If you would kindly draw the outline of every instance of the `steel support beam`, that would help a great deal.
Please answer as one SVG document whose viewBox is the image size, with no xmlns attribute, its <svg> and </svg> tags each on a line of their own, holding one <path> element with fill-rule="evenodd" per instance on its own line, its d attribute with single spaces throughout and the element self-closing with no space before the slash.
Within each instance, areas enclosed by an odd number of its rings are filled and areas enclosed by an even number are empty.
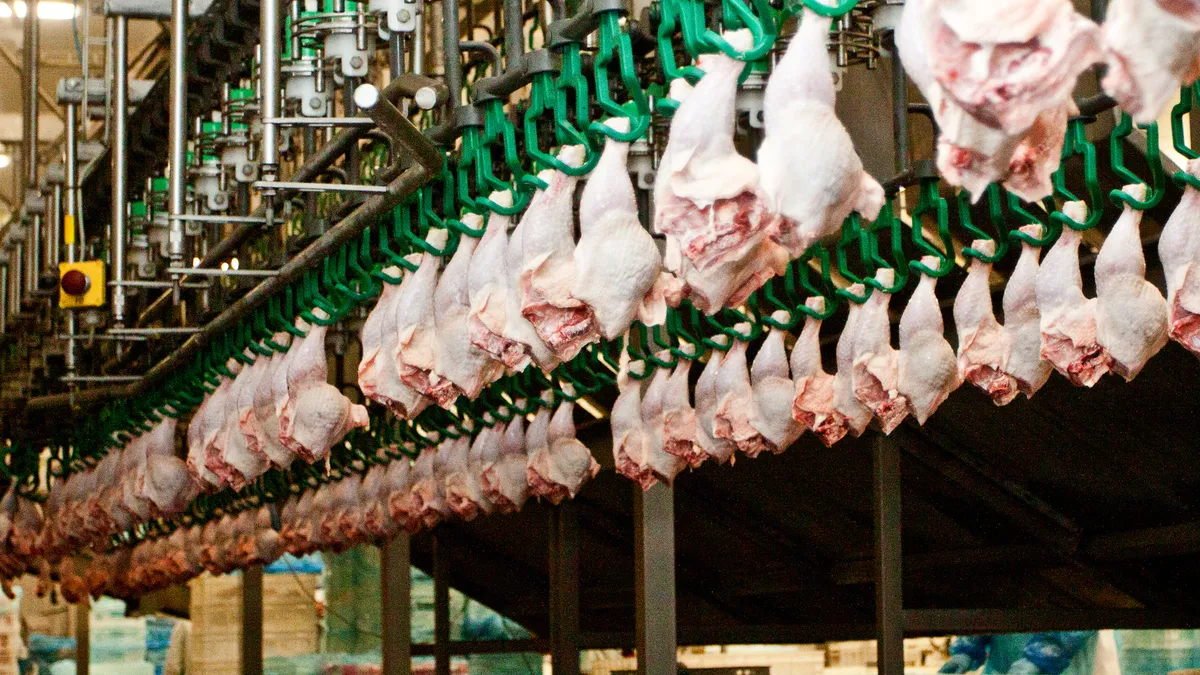
<svg viewBox="0 0 1200 675">
<path fill-rule="evenodd" d="M 550 605 L 549 609 L 550 637 L 550 653 L 553 672 L 557 675 L 580 675 L 579 644 L 579 522 L 576 503 L 567 501 L 551 510 L 550 519 L 549 571 L 550 575 Z"/>
<path fill-rule="evenodd" d="M 263 635 L 263 566 L 254 566 L 242 571 L 242 590 L 241 597 L 242 619 L 241 656 L 241 675 L 262 675 L 264 654 Z"/>
<path fill-rule="evenodd" d="M 172 264 L 178 267 L 185 259 L 185 225 L 176 217 L 185 213 L 186 179 L 186 145 L 188 125 L 187 102 L 187 56 L 188 0 L 172 0 L 170 82 L 169 117 L 169 212 L 168 255 Z"/>
<path fill-rule="evenodd" d="M 873 443 L 876 576 L 876 627 L 878 646 L 878 671 L 880 675 L 902 675 L 904 671 L 904 627 L 902 579 L 900 452 L 894 441 L 879 433 Z"/>
<path fill-rule="evenodd" d="M 90 671 L 90 609 L 91 601 L 89 597 L 85 597 L 81 602 L 75 605 L 76 611 L 76 624 L 75 628 L 76 638 L 76 653 L 75 657 L 76 665 L 75 671 L 77 675 L 88 675 Z"/>
<path fill-rule="evenodd" d="M 634 484 L 635 554 L 636 573 L 635 577 L 636 639 L 638 675 L 673 675 L 677 674 L 676 651 L 676 599 L 674 521 L 674 489 L 657 483 L 650 490 L 644 491 Z"/>
<path fill-rule="evenodd" d="M 120 326 L 124 324 L 126 303 L 126 288 L 122 285 L 126 278 L 127 201 L 128 197 L 127 180 L 128 143 L 127 128 L 129 114 L 128 93 L 128 19 L 122 15 L 109 19 L 114 22 L 113 62 L 114 66 L 113 95 L 111 101 L 112 126 L 111 167 L 111 223 L 110 228 L 111 278 L 115 283 L 112 289 L 112 316 L 114 325 Z"/>
<path fill-rule="evenodd" d="M 381 546 L 382 632 L 382 675 L 411 675 L 412 646 L 411 641 L 411 609 L 410 538 L 407 533 L 401 532 Z"/>
<path fill-rule="evenodd" d="M 449 574 L 449 557 L 439 534 L 434 534 L 432 538 L 432 554 L 434 589 L 434 652 L 435 664 L 434 675 L 450 675 L 450 659 Z"/>
</svg>

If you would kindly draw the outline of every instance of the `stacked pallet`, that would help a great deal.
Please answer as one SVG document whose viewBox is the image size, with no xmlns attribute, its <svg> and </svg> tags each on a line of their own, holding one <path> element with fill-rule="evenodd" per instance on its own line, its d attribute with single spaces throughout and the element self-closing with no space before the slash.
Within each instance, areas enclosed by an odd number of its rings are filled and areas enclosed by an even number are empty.
<svg viewBox="0 0 1200 675">
<path fill-rule="evenodd" d="M 209 675 L 238 675 L 240 671 L 241 636 L 241 576 L 236 574 L 216 577 L 206 574 L 190 582 L 190 613 L 192 625 L 189 641 L 189 671 Z M 317 575 L 264 575 L 263 592 L 264 656 L 290 656 L 315 652 L 319 645 L 317 608 L 315 598 Z"/>
<path fill-rule="evenodd" d="M 19 675 L 18 659 L 23 651 L 20 630 L 19 598 L 11 601 L 0 595 L 0 675 Z"/>
</svg>

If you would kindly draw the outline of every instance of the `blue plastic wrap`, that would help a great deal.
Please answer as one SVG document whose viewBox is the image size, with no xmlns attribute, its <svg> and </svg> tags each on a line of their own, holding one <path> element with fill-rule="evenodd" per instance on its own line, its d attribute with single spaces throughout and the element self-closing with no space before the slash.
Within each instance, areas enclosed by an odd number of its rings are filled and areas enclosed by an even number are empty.
<svg viewBox="0 0 1200 675">
<path fill-rule="evenodd" d="M 264 574 L 286 574 L 290 573 L 301 574 L 321 574 L 325 568 L 324 562 L 319 553 L 309 554 L 298 558 L 286 552 L 283 556 L 264 568 Z"/>
<path fill-rule="evenodd" d="M 1038 669 L 1031 672 L 1039 672 L 1045 675 L 1059 675 L 1068 668 L 1080 648 L 1097 634 L 1093 631 L 1074 631 L 1070 632 L 1036 633 L 1029 638 L 1024 651 L 1024 658 Z"/>
</svg>

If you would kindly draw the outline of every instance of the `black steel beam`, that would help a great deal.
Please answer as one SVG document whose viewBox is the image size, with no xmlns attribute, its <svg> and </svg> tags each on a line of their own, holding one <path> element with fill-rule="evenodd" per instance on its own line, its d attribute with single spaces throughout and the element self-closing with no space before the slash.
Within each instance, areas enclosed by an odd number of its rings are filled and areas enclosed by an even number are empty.
<svg viewBox="0 0 1200 675">
<path fill-rule="evenodd" d="M 1159 557 L 1189 555 L 1200 553 L 1200 521 L 1196 521 L 1175 525 L 1086 536 L 1079 549 L 1082 553 L 1093 559 L 1107 561 L 1135 560 Z"/>
<path fill-rule="evenodd" d="M 450 655 L 449 578 L 449 556 L 442 546 L 438 534 L 434 534 L 432 540 L 433 575 L 434 585 L 434 639 L 435 675 L 450 675 Z"/>
<path fill-rule="evenodd" d="M 954 568 L 976 569 L 985 568 L 1008 569 L 1062 565 L 1061 556 L 1047 551 L 1045 547 L 1034 545 L 1004 545 L 992 547 L 970 548 L 919 554 L 906 554 L 903 559 L 903 566 L 906 574 Z M 868 558 L 838 563 L 832 567 L 832 576 L 838 585 L 851 585 L 872 584 L 875 580 L 875 558 Z"/>
<path fill-rule="evenodd" d="M 263 660 L 264 656 L 263 627 L 263 567 L 254 566 L 242 571 L 242 590 L 241 594 L 242 612 L 241 657 L 241 675 L 262 675 L 264 670 Z"/>
<path fill-rule="evenodd" d="M 448 655 L 459 656 L 476 654 L 549 653 L 549 640 L 538 638 L 530 639 L 463 641 L 449 641 L 445 649 Z M 435 645 L 430 643 L 418 643 L 412 645 L 412 656 L 432 656 L 436 654 L 437 649 Z"/>
<path fill-rule="evenodd" d="M 550 511 L 549 569 L 550 581 L 550 652 L 553 672 L 559 675 L 580 675 L 579 643 L 580 591 L 579 586 L 579 524 L 577 508 L 573 501 L 568 501 Z"/>
<path fill-rule="evenodd" d="M 675 577 L 674 490 L 661 483 L 644 492 L 636 483 L 630 487 L 634 492 L 634 503 L 636 572 L 635 576 L 636 636 L 638 675 L 676 675 L 676 598 Z"/>
<path fill-rule="evenodd" d="M 381 546 L 381 567 L 382 615 L 381 619 L 382 635 L 382 675 L 410 675 L 412 650 L 411 639 L 411 604 L 410 541 L 408 533 L 400 533 Z"/>
</svg>

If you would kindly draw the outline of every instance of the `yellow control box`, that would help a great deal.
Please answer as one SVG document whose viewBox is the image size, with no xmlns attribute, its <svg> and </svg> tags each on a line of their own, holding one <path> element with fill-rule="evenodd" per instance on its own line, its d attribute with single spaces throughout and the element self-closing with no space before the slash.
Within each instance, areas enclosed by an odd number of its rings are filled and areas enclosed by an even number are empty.
<svg viewBox="0 0 1200 675">
<path fill-rule="evenodd" d="M 59 307 L 66 308 L 102 307 L 106 301 L 106 267 L 104 261 L 63 262 L 59 264 Z"/>
</svg>

